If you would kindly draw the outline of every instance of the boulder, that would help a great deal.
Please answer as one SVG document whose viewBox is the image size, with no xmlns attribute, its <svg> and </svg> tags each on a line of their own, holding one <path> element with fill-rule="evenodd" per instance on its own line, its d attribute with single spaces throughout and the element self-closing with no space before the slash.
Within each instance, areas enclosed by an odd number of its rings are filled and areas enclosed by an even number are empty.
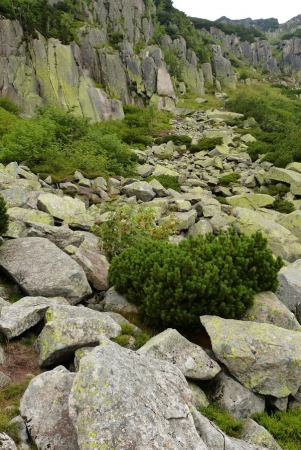
<svg viewBox="0 0 301 450">
<path fill-rule="evenodd" d="M 270 180 L 278 181 L 289 184 L 293 184 L 299 186 L 301 186 L 301 174 L 293 170 L 291 170 L 275 167 L 274 166 L 269 169 L 268 176 Z"/>
<path fill-rule="evenodd" d="M 88 280 L 93 287 L 98 290 L 108 290 L 109 286 L 108 281 L 108 275 L 109 263 L 105 256 L 87 249 L 81 247 L 77 249 L 72 257 L 83 269 L 85 273 Z"/>
<path fill-rule="evenodd" d="M 275 198 L 269 195 L 261 194 L 244 194 L 240 195 L 236 195 L 229 197 L 226 199 L 228 204 L 237 207 L 245 208 L 253 210 L 263 207 L 271 206 L 275 202 Z"/>
<path fill-rule="evenodd" d="M 16 207 L 11 207 L 13 208 L 9 208 L 7 212 L 10 218 L 10 220 L 16 221 L 20 221 L 25 223 L 32 222 L 39 223 L 47 225 L 54 225 L 54 221 L 52 216 L 50 214 L 32 209 L 27 209 Z"/>
<path fill-rule="evenodd" d="M 28 237 L 41 237 L 46 238 L 53 243 L 62 250 L 69 245 L 73 245 L 78 248 L 83 242 L 85 238 L 84 235 L 81 235 L 80 232 L 75 232 L 70 229 L 68 225 L 60 226 L 61 227 L 45 225 L 40 223 L 27 222 L 28 229 L 27 234 Z"/>
<path fill-rule="evenodd" d="M 298 322 L 295 316 L 276 296 L 273 292 L 262 292 L 254 295 L 254 302 L 253 306 L 246 311 L 243 316 L 243 320 L 262 323 L 268 323 L 280 327 L 291 330 L 297 331 L 301 331 L 301 326 Z"/>
<path fill-rule="evenodd" d="M 241 438 L 245 441 L 257 445 L 261 446 L 270 450 L 282 450 L 282 449 L 270 433 L 262 426 L 250 418 L 243 420 L 243 427 L 242 434 Z"/>
<path fill-rule="evenodd" d="M 42 367 L 46 367 L 72 358 L 76 349 L 83 347 L 96 346 L 99 342 L 99 336 L 104 332 L 108 338 L 115 338 L 121 334 L 121 328 L 112 318 L 105 314 L 87 308 L 63 307 L 50 309 L 45 320 L 52 320 L 47 322 L 40 335 L 37 342 L 37 347 L 39 351 L 39 362 Z"/>
<path fill-rule="evenodd" d="M 297 305 L 301 303 L 301 259 L 299 259 L 287 266 L 282 268 L 279 272 L 278 276 L 279 284 L 276 295 L 281 302 L 291 311 L 295 314 Z"/>
<path fill-rule="evenodd" d="M 209 380 L 215 377 L 221 370 L 220 366 L 207 355 L 202 348 L 190 342 L 180 334 L 177 330 L 169 328 L 163 332 L 153 337 L 143 346 L 136 352 L 139 354 L 146 354 L 157 359 L 162 359 L 175 365 L 183 374 L 187 378 L 195 380 Z"/>
<path fill-rule="evenodd" d="M 273 221 L 269 220 L 262 216 L 259 212 L 237 207 L 233 209 L 233 214 L 236 218 L 234 225 L 237 230 L 241 233 L 244 233 L 248 235 L 252 234 L 258 231 L 261 231 L 268 241 L 270 247 L 276 256 L 281 256 L 286 260 L 290 262 L 294 261 L 299 257 L 301 257 L 301 246 L 298 241 L 297 237 L 293 235 L 290 231 Z"/>
<path fill-rule="evenodd" d="M 112 287 L 106 292 L 103 303 L 104 307 L 104 311 L 108 311 L 117 312 L 122 314 L 125 313 L 129 313 L 138 314 L 138 310 L 137 306 L 127 301 L 125 297 L 115 291 L 114 287 Z"/>
<path fill-rule="evenodd" d="M 198 410 L 202 407 L 208 407 L 209 405 L 209 401 L 206 395 L 198 385 L 192 382 L 188 381 L 188 384 L 191 391 L 191 404 Z"/>
<path fill-rule="evenodd" d="M 137 200 L 141 200 L 145 202 L 147 202 L 151 200 L 155 197 L 155 193 L 149 184 L 150 183 L 144 182 L 140 182 L 138 181 L 122 187 L 121 192 L 129 197 L 136 196 Z"/>
<path fill-rule="evenodd" d="M 258 412 L 261 413 L 265 411 L 265 401 L 264 397 L 254 393 L 229 376 L 222 372 L 220 372 L 214 380 L 214 389 L 212 395 L 212 400 L 218 404 L 222 409 L 227 411 L 234 417 L 238 419 L 249 417 Z"/>
<path fill-rule="evenodd" d="M 77 431 L 79 448 L 114 448 L 114 450 L 128 450 L 130 446 L 136 450 L 159 449 L 206 450 L 206 447 L 196 432 L 189 409 L 190 391 L 183 375 L 176 367 L 164 361 L 157 360 L 121 347 L 102 336 L 99 346 L 81 360 L 79 370 L 76 374 L 69 400 L 70 416 Z"/>
<path fill-rule="evenodd" d="M 0 373 L 0 389 L 2 389 L 12 383 L 12 381 L 10 377 L 5 374 L 1 372 Z"/>
<path fill-rule="evenodd" d="M 3 191 L 1 191 L 1 195 L 4 199 L 6 202 L 8 208 L 17 207 L 21 207 L 27 202 L 29 195 L 28 191 L 23 187 L 21 186 L 12 186 L 12 187 Z"/>
<path fill-rule="evenodd" d="M 216 316 L 201 316 L 201 322 L 210 337 L 214 353 L 218 361 L 226 365 L 230 373 L 244 386 L 254 392 L 265 395 L 270 395 L 278 398 L 282 398 L 297 392 L 300 386 L 301 368 L 301 347 L 300 332 L 288 330 L 268 324 L 223 319 Z"/>
<path fill-rule="evenodd" d="M 82 268 L 71 258 L 47 239 L 31 237 L 6 241 L 0 248 L 0 269 L 10 276 L 14 282 L 18 284 L 25 293 L 30 296 L 57 297 L 64 297 L 72 304 L 76 304 L 91 294 L 92 292 Z"/>
<path fill-rule="evenodd" d="M 47 298 L 39 296 L 41 297 L 25 297 L 9 306 L 4 307 L 1 312 L 0 321 L 0 330 L 6 337 L 9 340 L 14 337 L 18 336 L 35 325 L 44 318 L 46 312 L 49 307 L 54 304 L 64 304 L 68 305 L 68 301 L 63 298 Z"/>
<path fill-rule="evenodd" d="M 0 442 L 1 450 L 18 450 L 15 443 L 14 442 L 6 433 L 0 433 Z"/>
<path fill-rule="evenodd" d="M 60 365 L 53 370 L 41 374 L 35 377 L 29 384 L 20 402 L 20 413 L 25 421 L 30 435 L 33 441 L 40 450 L 45 450 L 49 449 L 54 450 L 79 450 L 76 432 L 70 419 L 69 414 L 68 399 L 75 375 Z"/>
<path fill-rule="evenodd" d="M 175 212 L 174 215 L 176 223 L 176 229 L 179 231 L 183 230 L 187 230 L 190 226 L 194 224 L 197 217 L 197 213 L 196 210 L 191 210 L 187 212 Z"/>
<path fill-rule="evenodd" d="M 298 239 L 301 244 L 301 212 L 300 210 L 296 210 L 291 213 L 287 214 L 283 214 L 278 218 L 276 219 L 277 223 L 281 225 L 287 229 L 298 238 Z"/>
</svg>

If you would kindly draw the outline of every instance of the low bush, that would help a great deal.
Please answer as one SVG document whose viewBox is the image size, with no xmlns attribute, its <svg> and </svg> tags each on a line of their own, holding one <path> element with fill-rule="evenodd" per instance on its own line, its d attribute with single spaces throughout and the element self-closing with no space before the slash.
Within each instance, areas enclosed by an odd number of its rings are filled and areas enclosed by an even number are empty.
<svg viewBox="0 0 301 450">
<path fill-rule="evenodd" d="M 276 440 L 283 450 L 300 450 L 301 446 L 301 434 L 300 430 L 301 416 L 301 409 L 291 409 L 286 412 L 284 411 L 278 411 L 270 416 L 266 413 L 256 413 L 253 417 L 253 419 L 268 430 Z"/>
<path fill-rule="evenodd" d="M 293 203 L 287 200 L 285 200 L 279 197 L 277 197 L 272 207 L 275 210 L 281 213 L 288 214 L 296 210 Z"/>
<path fill-rule="evenodd" d="M 203 416 L 207 417 L 210 421 L 214 422 L 226 435 L 240 439 L 243 427 L 243 423 L 242 420 L 236 419 L 228 412 L 224 410 L 217 405 L 213 404 L 206 407 L 201 407 L 200 410 Z"/>
<path fill-rule="evenodd" d="M 9 217 L 7 213 L 7 206 L 5 201 L 3 197 L 0 194 L 0 236 L 1 236 L 6 233 L 9 223 Z"/>
<path fill-rule="evenodd" d="M 11 113 L 12 114 L 17 115 L 21 113 L 22 112 L 22 108 L 11 100 L 10 98 L 3 96 L 5 97 L 0 97 L 0 108 L 2 108 Z"/>
<path fill-rule="evenodd" d="M 199 141 L 198 144 L 194 145 L 191 145 L 189 149 L 191 153 L 195 153 L 201 151 L 209 151 L 214 149 L 217 145 L 221 145 L 223 142 L 222 136 L 217 138 L 204 138 Z"/>
<path fill-rule="evenodd" d="M 230 173 L 232 174 L 228 174 L 221 177 L 219 181 L 219 184 L 223 186 L 227 186 L 231 184 L 232 183 L 236 183 L 241 177 L 241 175 L 237 173 Z"/>
<path fill-rule="evenodd" d="M 145 323 L 156 327 L 198 326 L 200 316 L 206 314 L 220 316 L 226 318 L 239 318 L 252 303 L 254 294 L 264 290 L 276 290 L 278 283 L 277 274 L 283 264 L 281 258 L 274 259 L 272 252 L 267 247 L 267 241 L 259 232 L 251 236 L 238 235 L 233 228 L 227 233 L 221 232 L 217 235 L 209 234 L 205 236 L 190 237 L 176 246 L 164 241 L 145 240 L 136 242 L 134 247 L 127 248 L 113 260 L 109 270 L 109 282 L 119 292 L 126 295 L 128 300 L 136 304 Z"/>
<path fill-rule="evenodd" d="M 138 244 L 141 240 L 151 238 L 155 240 L 165 240 L 175 229 L 175 222 L 166 222 L 157 226 L 155 222 L 156 212 L 153 208 L 140 207 L 137 205 L 130 205 L 126 204 L 115 206 L 109 215 L 108 220 L 100 224 L 96 224 L 92 228 L 93 233 L 97 235 L 100 239 L 102 247 L 110 259 L 122 252 L 127 248 Z"/>
<path fill-rule="evenodd" d="M 168 134 L 168 135 L 161 137 L 159 137 L 155 139 L 155 143 L 160 145 L 161 144 L 171 141 L 177 146 L 187 145 L 189 147 L 192 141 L 192 138 L 186 135 L 180 135 L 172 134 Z"/>
<path fill-rule="evenodd" d="M 169 175 L 165 175 L 161 174 L 163 175 L 151 176 L 146 178 L 145 180 L 149 182 L 150 181 L 154 179 L 155 179 L 161 183 L 165 189 L 169 189 L 170 188 L 178 192 L 182 192 L 181 191 L 178 179 L 177 177 Z"/>
</svg>

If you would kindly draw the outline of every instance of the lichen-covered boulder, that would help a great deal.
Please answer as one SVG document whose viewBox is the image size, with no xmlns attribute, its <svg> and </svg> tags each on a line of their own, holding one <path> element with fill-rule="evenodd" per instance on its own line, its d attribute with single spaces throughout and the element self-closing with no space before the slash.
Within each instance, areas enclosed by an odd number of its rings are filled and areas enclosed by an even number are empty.
<svg viewBox="0 0 301 450">
<path fill-rule="evenodd" d="M 21 288 L 27 295 L 32 296 L 55 297 L 63 297 L 67 299 L 69 303 L 76 304 L 91 294 L 92 292 L 83 269 L 71 258 L 47 239 L 30 237 L 6 241 L 0 248 L 0 270 L 9 275 Z"/>
<path fill-rule="evenodd" d="M 4 199 L 6 202 L 8 208 L 17 207 L 21 207 L 25 204 L 28 199 L 29 195 L 28 191 L 23 187 L 21 186 L 12 186 L 12 187 L 3 191 L 1 191 L 1 195 Z"/>
<path fill-rule="evenodd" d="M 265 408 L 265 401 L 264 397 L 254 393 L 229 376 L 222 372 L 220 372 L 214 380 L 214 387 L 212 396 L 212 400 L 218 404 L 223 409 L 229 412 L 234 417 L 238 419 L 252 416 L 255 412 L 264 412 Z"/>
<path fill-rule="evenodd" d="M 254 295 L 254 301 L 253 306 L 248 309 L 244 314 L 242 319 L 245 320 L 254 322 L 267 323 L 275 325 L 279 327 L 285 328 L 290 330 L 301 331 L 301 326 L 298 322 L 295 316 L 276 296 L 273 292 L 262 292 Z"/>
<path fill-rule="evenodd" d="M 226 365 L 230 373 L 244 386 L 254 392 L 266 395 L 271 395 L 277 398 L 283 398 L 298 391 L 301 377 L 301 345 L 300 332 L 288 330 L 268 324 L 241 321 L 221 318 L 216 316 L 201 316 L 200 320 L 210 337 L 214 354 L 220 362 Z"/>
<path fill-rule="evenodd" d="M 143 346 L 136 352 L 140 354 L 146 354 L 157 359 L 162 359 L 175 365 L 183 374 L 187 378 L 198 380 L 209 380 L 215 377 L 221 370 L 220 366 L 207 355 L 202 348 L 190 342 L 180 334 L 177 330 L 169 328 L 163 332 L 153 337 Z"/>
<path fill-rule="evenodd" d="M 138 314 L 138 310 L 137 306 L 131 303 L 126 300 L 125 296 L 124 296 L 120 294 L 112 287 L 106 293 L 103 302 L 104 311 L 110 312 L 108 311 L 110 311 L 122 313 L 129 313 Z"/>
<path fill-rule="evenodd" d="M 301 303 L 301 259 L 299 259 L 287 266 L 282 268 L 279 272 L 278 276 L 279 284 L 276 294 L 280 301 L 291 311 L 295 314 L 297 305 Z"/>
<path fill-rule="evenodd" d="M 27 222 L 28 229 L 27 236 L 30 237 L 39 237 L 46 238 L 52 242 L 58 247 L 62 250 L 69 245 L 75 245 L 73 246 L 78 247 L 84 242 L 85 236 L 79 232 L 71 230 L 68 225 L 60 226 L 52 226 L 41 224 L 42 223 Z"/>
<path fill-rule="evenodd" d="M 137 200 L 141 200 L 145 202 L 147 202 L 153 199 L 156 195 L 149 183 L 142 181 L 141 182 L 137 181 L 122 187 L 122 188 L 121 192 L 129 197 L 136 196 Z"/>
<path fill-rule="evenodd" d="M 157 360 L 121 347 L 102 336 L 99 348 L 95 348 L 90 354 L 82 358 L 80 362 L 79 370 L 76 374 L 69 400 L 69 406 L 70 416 L 77 431 L 79 448 L 83 449 L 102 448 L 114 448 L 114 450 L 127 450 L 132 447 L 136 450 L 170 449 L 177 450 L 206 450 L 206 447 L 197 433 L 189 409 L 190 391 L 183 375 L 177 368 L 164 361 Z"/>
<path fill-rule="evenodd" d="M 20 413 L 25 421 L 30 435 L 33 441 L 37 446 L 39 450 L 44 450 L 48 449 L 55 450 L 79 450 L 76 433 L 69 416 L 68 399 L 75 375 L 60 365 L 53 370 L 41 374 L 34 378 L 29 384 L 20 402 Z"/>
<path fill-rule="evenodd" d="M 297 237 L 300 243 L 301 243 L 301 212 L 300 210 L 296 210 L 289 214 L 283 214 L 277 219 L 277 223 L 281 225 L 286 228 Z"/>
<path fill-rule="evenodd" d="M 39 351 L 39 364 L 44 367 L 71 359 L 78 348 L 98 345 L 99 341 L 99 336 L 104 333 L 109 338 L 115 338 L 121 334 L 121 327 L 110 316 L 87 308 L 75 307 L 62 307 L 51 308 L 47 311 L 46 318 L 47 322 L 40 335 L 37 342 L 37 347 Z"/>
<path fill-rule="evenodd" d="M 20 300 L 2 309 L 0 319 L 0 331 L 5 335 L 8 340 L 19 335 L 35 325 L 44 318 L 46 312 L 49 307 L 54 304 L 63 304 L 68 305 L 68 301 L 63 298 L 28 297 L 25 297 Z"/>
<path fill-rule="evenodd" d="M 227 198 L 226 200 L 228 204 L 236 207 L 240 207 L 255 210 L 259 208 L 264 207 L 271 206 L 275 202 L 275 198 L 269 195 L 263 194 L 254 194 L 250 193 L 250 194 L 235 195 Z"/>
<path fill-rule="evenodd" d="M 252 443 L 256 445 L 259 445 L 270 450 L 282 450 L 282 449 L 270 433 L 262 426 L 250 418 L 243 420 L 243 427 L 242 434 L 241 438 L 247 442 Z"/>
<path fill-rule="evenodd" d="M 52 216 L 51 215 L 41 211 L 39 211 L 32 209 L 27 209 L 16 207 L 10 207 L 7 212 L 10 218 L 10 220 L 16 221 L 20 221 L 26 223 L 30 222 L 34 222 L 43 224 L 48 225 L 54 225 L 54 221 Z"/>
<path fill-rule="evenodd" d="M 188 381 L 188 384 L 192 394 L 191 395 L 191 403 L 198 411 L 200 407 L 208 407 L 210 403 L 206 395 L 198 385 L 192 382 Z"/>
<path fill-rule="evenodd" d="M 278 181 L 289 184 L 295 184 L 299 186 L 301 185 L 301 174 L 293 170 L 291 170 L 275 167 L 274 166 L 269 169 L 268 175 L 269 179 L 276 181 Z"/>
<path fill-rule="evenodd" d="M 104 255 L 100 255 L 99 253 L 80 247 L 76 251 L 72 257 L 83 269 L 86 275 L 88 280 L 93 287 L 98 290 L 105 291 L 109 288 L 108 279 L 108 275 L 109 263 Z"/>
</svg>

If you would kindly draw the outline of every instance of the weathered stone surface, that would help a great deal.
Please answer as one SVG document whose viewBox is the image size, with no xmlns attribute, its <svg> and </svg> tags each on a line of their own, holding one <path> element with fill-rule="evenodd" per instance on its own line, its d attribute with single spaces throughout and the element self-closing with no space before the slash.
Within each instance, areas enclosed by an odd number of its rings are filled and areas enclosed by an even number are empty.
<svg viewBox="0 0 301 450">
<path fill-rule="evenodd" d="M 277 290 L 276 295 L 283 304 L 291 311 L 295 314 L 296 307 L 301 301 L 301 259 L 298 259 L 293 263 L 286 267 L 284 267 L 280 270 L 278 275 L 279 285 Z"/>
<path fill-rule="evenodd" d="M 276 167 L 272 166 L 274 167 L 271 167 L 268 173 L 268 176 L 271 180 L 283 182 L 289 184 L 295 184 L 300 187 L 301 183 L 301 174 L 297 173 L 296 171 L 284 169 Z"/>
<path fill-rule="evenodd" d="M 264 397 L 253 393 L 231 377 L 222 372 L 219 373 L 214 381 L 214 389 L 212 399 L 215 402 L 223 409 L 229 412 L 234 417 L 238 419 L 250 417 L 257 412 L 264 412 L 265 408 L 265 401 Z"/>
<path fill-rule="evenodd" d="M 250 211 L 249 209 L 236 207 L 238 208 L 234 208 L 233 213 L 236 218 L 234 225 L 239 232 L 249 235 L 254 233 L 257 231 L 261 231 L 266 238 L 273 252 L 277 256 L 281 256 L 286 260 L 290 262 L 294 261 L 301 256 L 301 247 L 296 236 L 295 236 L 288 230 L 282 226 L 264 217 L 257 211 Z"/>
<path fill-rule="evenodd" d="M 198 234 L 204 235 L 208 233 L 212 233 L 213 231 L 212 227 L 208 221 L 206 220 L 201 220 L 189 227 L 188 231 L 188 235 L 192 235 L 195 236 L 200 235 Z"/>
<path fill-rule="evenodd" d="M 264 427 L 260 425 L 252 419 L 248 418 L 243 421 L 243 427 L 242 434 L 241 438 L 245 441 L 257 445 L 259 445 L 270 450 L 282 450 L 282 449 L 272 436 Z"/>
<path fill-rule="evenodd" d="M 291 330 L 297 331 L 301 331 L 301 326 L 296 319 L 295 315 L 279 300 L 273 292 L 262 292 L 254 295 L 254 303 L 252 307 L 247 310 L 243 316 L 243 320 L 262 323 L 267 323 Z"/>
<path fill-rule="evenodd" d="M 63 298 L 47 298 L 39 296 L 41 297 L 25 297 L 9 306 L 4 307 L 1 312 L 0 321 L 0 331 L 9 339 L 19 335 L 36 324 L 43 319 L 48 308 L 54 304 L 64 304 L 68 305 L 68 301 Z"/>
<path fill-rule="evenodd" d="M 20 416 L 16 416 L 8 423 L 14 425 L 18 438 L 20 442 L 19 446 L 20 450 L 30 450 L 30 448 L 28 444 L 29 440 L 29 437 L 25 423 L 22 417 Z"/>
<path fill-rule="evenodd" d="M 248 209 L 255 210 L 259 208 L 264 207 L 271 206 L 275 202 L 275 198 L 271 196 L 263 194 L 245 194 L 241 195 L 237 195 L 233 196 L 227 198 L 227 203 L 235 207 L 247 208 Z"/>
<path fill-rule="evenodd" d="M 56 226 L 50 226 L 29 222 L 27 223 L 28 229 L 27 237 L 41 237 L 46 238 L 53 243 L 62 250 L 69 245 L 73 245 L 78 248 L 83 242 L 85 238 L 85 235 L 73 231 L 66 225 L 58 227 Z"/>
<path fill-rule="evenodd" d="M 230 373 L 247 388 L 254 392 L 266 395 L 271 395 L 277 398 L 282 398 L 297 392 L 300 385 L 301 369 L 301 349 L 300 332 L 287 330 L 274 325 L 223 319 L 216 316 L 201 316 L 201 322 L 210 336 L 214 353 L 220 362 L 226 365 Z"/>
<path fill-rule="evenodd" d="M 1 372 L 0 373 L 0 389 L 1 389 L 7 386 L 11 383 L 12 383 L 12 381 L 10 377 L 5 374 Z"/>
<path fill-rule="evenodd" d="M 287 229 L 298 238 L 298 239 L 301 244 L 301 212 L 300 210 L 296 210 L 289 214 L 282 214 L 277 220 L 276 218 L 277 223 L 281 225 Z"/>
<path fill-rule="evenodd" d="M 40 374 L 31 381 L 21 400 L 20 407 L 20 411 L 21 415 L 25 421 L 30 435 L 39 450 L 75 450 L 79 449 L 75 430 L 69 416 L 68 399 L 75 375 L 60 365 L 53 370 Z"/>
<path fill-rule="evenodd" d="M 78 311 L 62 308 L 56 308 L 49 312 L 46 319 L 50 319 L 52 314 L 53 321 L 47 322 L 38 339 L 37 344 L 39 351 L 39 362 L 42 367 L 46 367 L 72 358 L 75 351 L 80 347 L 93 346 L 98 345 L 100 334 L 105 333 L 108 338 L 116 338 L 121 332 L 121 328 L 111 317 L 96 311 L 86 308 L 78 308 Z"/>
<path fill-rule="evenodd" d="M 153 337 L 143 346 L 136 352 L 140 354 L 146 354 L 157 359 L 162 359 L 175 365 L 183 374 L 187 378 L 198 380 L 209 380 L 215 377 L 221 370 L 220 366 L 207 355 L 202 348 L 190 342 L 180 334 L 177 330 L 169 328 L 163 332 Z"/>
<path fill-rule="evenodd" d="M 178 369 L 166 362 L 143 356 L 117 345 L 102 337 L 100 345 L 81 360 L 79 370 L 76 375 L 69 400 L 70 416 L 77 431 L 79 448 L 113 448 L 117 450 L 128 450 L 130 446 L 138 450 L 165 449 L 169 448 L 181 450 L 206 450 L 206 447 L 196 432 L 189 409 L 190 390 L 184 377 Z M 139 420 L 136 419 L 139 412 Z"/>
<path fill-rule="evenodd" d="M 151 175 L 154 169 L 154 166 L 149 164 L 142 164 L 144 165 L 139 165 L 137 168 L 137 172 L 142 178 L 147 177 Z"/>
<path fill-rule="evenodd" d="M 135 182 L 128 185 L 124 186 L 123 185 L 121 192 L 129 197 L 136 196 L 137 200 L 141 200 L 147 202 L 151 200 L 155 197 L 155 193 L 149 184 L 150 183 L 144 182 Z"/>
<path fill-rule="evenodd" d="M 0 315 L 1 317 L 1 312 L 4 307 L 6 307 L 10 306 L 10 303 L 6 300 L 4 300 L 1 296 L 0 299 Z M 2 296 L 2 293 L 1 294 Z"/>
<path fill-rule="evenodd" d="M 100 290 L 106 290 L 109 288 L 108 279 L 108 275 L 109 263 L 106 257 L 97 253 L 81 247 L 78 248 L 72 258 L 83 268 L 88 280 L 95 289 Z"/>
<path fill-rule="evenodd" d="M 204 406 L 205 407 L 209 406 L 209 401 L 206 395 L 199 386 L 189 381 L 188 380 L 188 384 L 190 389 L 192 393 L 191 398 L 191 404 L 198 410 L 200 409 L 199 408 Z"/>
<path fill-rule="evenodd" d="M 123 313 L 138 313 L 138 309 L 137 306 L 127 301 L 125 297 L 115 291 L 114 287 L 112 287 L 106 292 L 105 297 L 103 302 L 104 306 L 104 311 L 109 311 Z"/>
<path fill-rule="evenodd" d="M 13 440 L 5 433 L 0 433 L 0 440 L 1 450 L 17 450 L 17 448 Z"/>
<path fill-rule="evenodd" d="M 12 186 L 12 187 L 6 190 L 0 192 L 2 196 L 5 200 L 8 208 L 17 207 L 22 207 L 26 202 L 29 196 L 29 194 L 27 190 L 20 186 Z"/>
<path fill-rule="evenodd" d="M 188 228 L 194 224 L 197 217 L 197 213 L 196 210 L 191 210 L 187 212 L 178 212 L 174 213 L 175 218 L 176 222 L 176 229 L 179 231 L 183 230 L 187 230 Z"/>
<path fill-rule="evenodd" d="M 9 208 L 7 212 L 11 220 L 24 222 L 26 223 L 30 222 L 34 222 L 43 224 L 48 225 L 54 225 L 54 221 L 52 216 L 44 212 L 34 210 L 30 209 L 25 209 L 17 207 L 12 207 L 14 208 Z"/>
<path fill-rule="evenodd" d="M 32 296 L 57 297 L 59 296 L 67 299 L 69 303 L 76 304 L 91 294 L 91 289 L 88 283 L 85 275 L 81 267 L 67 255 L 45 238 L 24 238 L 7 241 L 0 247 L 0 268 L 6 273 L 8 273 L 27 295 Z"/>
</svg>

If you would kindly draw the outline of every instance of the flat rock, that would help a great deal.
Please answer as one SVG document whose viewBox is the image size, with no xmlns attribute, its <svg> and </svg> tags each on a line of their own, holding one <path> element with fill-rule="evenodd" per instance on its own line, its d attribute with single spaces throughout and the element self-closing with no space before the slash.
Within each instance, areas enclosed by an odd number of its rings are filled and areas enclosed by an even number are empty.
<svg viewBox="0 0 301 450">
<path fill-rule="evenodd" d="M 50 214 L 32 209 L 27 209 L 16 207 L 12 207 L 14 208 L 9 208 L 7 212 L 11 220 L 25 222 L 23 223 L 34 222 L 39 223 L 47 225 L 54 225 L 54 222 L 53 218 Z"/>
<path fill-rule="evenodd" d="M 41 374 L 35 377 L 29 384 L 20 402 L 20 411 L 21 415 L 25 421 L 30 435 L 33 441 L 37 446 L 39 450 L 79 450 L 77 439 L 76 431 L 70 419 L 69 414 L 68 399 L 75 375 L 60 365 L 53 370 Z"/>
<path fill-rule="evenodd" d="M 246 418 L 251 416 L 255 413 L 263 413 L 265 410 L 265 401 L 264 397 L 254 393 L 229 376 L 222 372 L 220 372 L 214 380 L 214 388 L 212 396 L 212 400 L 218 404 L 222 409 L 228 411 L 231 415 L 237 419 Z"/>
<path fill-rule="evenodd" d="M 41 297 L 25 297 L 18 301 L 2 309 L 0 319 L 0 330 L 6 337 L 9 340 L 14 337 L 18 336 L 36 324 L 43 319 L 48 308 L 55 303 L 68 305 L 67 299 L 59 298 L 47 298 L 39 296 Z"/>
<path fill-rule="evenodd" d="M 301 174 L 293 170 L 291 170 L 275 167 L 274 166 L 269 169 L 268 176 L 271 180 L 283 182 L 289 184 L 294 184 L 300 187 L 301 183 Z"/>
<path fill-rule="evenodd" d="M 46 225 L 39 223 L 27 222 L 28 229 L 27 234 L 28 237 L 39 237 L 46 238 L 52 242 L 58 247 L 62 250 L 69 245 L 75 245 L 73 246 L 78 247 L 84 242 L 85 236 L 71 230 L 68 225 L 60 226 L 52 226 Z"/>
<path fill-rule="evenodd" d="M 164 361 L 157 360 L 121 347 L 102 336 L 99 347 L 95 348 L 90 354 L 81 359 L 79 370 L 76 375 L 69 400 L 70 416 L 78 433 L 78 441 L 80 448 L 114 448 L 114 450 L 127 450 L 131 447 L 136 450 L 170 449 L 177 450 L 206 450 L 206 447 L 196 432 L 189 409 L 190 390 L 182 373 L 174 366 Z"/>
<path fill-rule="evenodd" d="M 1 195 L 4 199 L 6 202 L 8 208 L 17 207 L 21 207 L 27 202 L 29 195 L 28 191 L 23 187 L 19 186 L 13 186 L 7 190 L 1 191 Z"/>
<path fill-rule="evenodd" d="M 157 359 L 162 359 L 175 365 L 183 374 L 187 378 L 195 380 L 209 380 L 215 377 L 221 370 L 220 366 L 207 355 L 202 348 L 190 342 L 180 334 L 177 330 L 169 328 L 163 332 L 153 337 L 143 346 L 136 352 L 139 354 L 146 354 Z"/>
<path fill-rule="evenodd" d="M 240 195 L 237 195 L 229 197 L 226 199 L 227 203 L 235 207 L 240 207 L 255 210 L 261 207 L 271 206 L 275 202 L 275 198 L 269 195 L 261 194 L 244 194 Z"/>
<path fill-rule="evenodd" d="M 266 395 L 271 395 L 277 398 L 282 398 L 297 392 L 300 386 L 301 368 L 301 347 L 300 332 L 288 330 L 268 324 L 223 319 L 216 316 L 201 316 L 200 320 L 210 337 L 214 353 L 218 361 L 226 365 L 230 373 L 244 386 L 254 392 Z"/>
<path fill-rule="evenodd" d="M 298 322 L 295 316 L 277 297 L 273 292 L 262 292 L 254 295 L 254 302 L 253 306 L 246 311 L 243 316 L 243 320 L 262 323 L 267 323 L 291 330 L 297 331 L 301 331 L 301 326 Z"/>
<path fill-rule="evenodd" d="M 64 297 L 72 304 L 78 303 L 85 298 L 92 292 L 82 268 L 71 258 L 47 239 L 41 238 L 30 237 L 6 241 L 0 248 L 0 269 L 10 276 L 21 288 L 28 296 L 59 297 Z"/>
</svg>

